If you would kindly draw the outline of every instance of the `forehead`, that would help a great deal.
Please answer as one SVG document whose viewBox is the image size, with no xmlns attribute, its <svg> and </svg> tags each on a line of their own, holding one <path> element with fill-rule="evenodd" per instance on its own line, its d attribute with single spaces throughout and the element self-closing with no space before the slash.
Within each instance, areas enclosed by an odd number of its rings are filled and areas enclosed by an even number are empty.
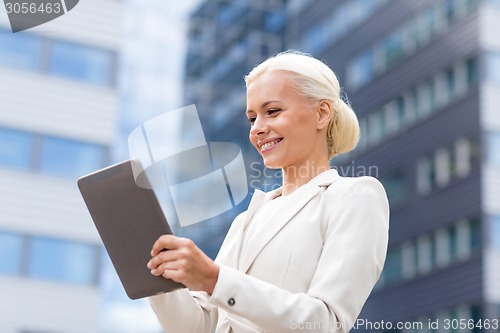
<svg viewBox="0 0 500 333">
<path fill-rule="evenodd" d="M 247 89 L 247 98 L 248 100 L 264 98 L 265 97 L 277 97 L 285 94 L 288 95 L 295 92 L 292 85 L 291 80 L 285 73 L 273 71 L 263 73 L 263 74 L 257 77 L 254 81 L 250 83 Z"/>
</svg>

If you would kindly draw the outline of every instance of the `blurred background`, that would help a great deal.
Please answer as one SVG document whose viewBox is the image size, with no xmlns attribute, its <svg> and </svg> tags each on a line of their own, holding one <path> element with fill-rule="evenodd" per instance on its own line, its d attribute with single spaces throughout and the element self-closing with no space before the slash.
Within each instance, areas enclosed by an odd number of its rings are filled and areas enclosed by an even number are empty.
<svg viewBox="0 0 500 333">
<path fill-rule="evenodd" d="M 79 176 L 127 158 L 127 138 L 131 131 L 149 118 L 182 106 L 196 104 L 207 140 L 238 143 L 244 154 L 250 187 L 268 191 L 280 183 L 279 173 L 261 169 L 258 155 L 247 141 L 249 126 L 246 119 L 244 75 L 254 66 L 279 50 L 294 49 L 310 53 L 327 63 L 338 75 L 341 85 L 360 121 L 361 140 L 356 150 L 331 161 L 343 176 L 372 175 L 383 181 L 391 204 L 390 246 L 383 274 L 359 317 L 371 322 L 409 322 L 406 328 L 376 331 L 397 332 L 499 332 L 476 323 L 500 318 L 500 97 L 500 0 L 187 0 L 176 2 L 156 0 L 83 0 L 73 10 L 55 20 L 29 30 L 13 34 L 3 5 L 0 9 L 0 333 L 65 333 L 162 332 L 145 300 L 131 301 L 125 296 L 75 184 Z M 243 203 L 223 215 L 182 229 L 174 225 L 175 233 L 192 238 L 210 257 L 215 257 L 232 219 L 248 205 L 251 193 Z M 426 323 L 444 319 L 474 320 L 474 327 L 431 330 Z"/>
</svg>

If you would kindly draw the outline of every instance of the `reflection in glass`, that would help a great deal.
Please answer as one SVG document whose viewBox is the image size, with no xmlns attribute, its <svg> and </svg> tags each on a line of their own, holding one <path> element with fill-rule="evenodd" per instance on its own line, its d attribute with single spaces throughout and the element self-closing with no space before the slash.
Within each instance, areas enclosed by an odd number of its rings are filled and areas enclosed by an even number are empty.
<svg viewBox="0 0 500 333">
<path fill-rule="evenodd" d="M 28 275 L 37 278 L 47 279 L 87 285 L 94 284 L 96 279 L 96 260 L 97 258 L 96 247 L 87 244 L 73 243 L 68 241 L 45 238 L 34 238 L 30 244 L 29 257 Z"/>
<path fill-rule="evenodd" d="M 30 168 L 31 155 L 32 135 L 28 133 L 12 129 L 2 128 L 0 126 L 0 166 L 4 166 L 17 169 L 26 170 Z"/>
<path fill-rule="evenodd" d="M 500 249 L 500 216 L 494 216 L 491 220 L 491 224 L 490 229 L 491 227 L 491 245 L 493 248 Z M 479 231 L 475 233 L 479 234 Z M 474 243 L 478 243 L 477 241 Z"/>
<path fill-rule="evenodd" d="M 388 283 L 401 279 L 402 275 L 402 262 L 401 249 L 397 248 L 389 252 L 386 259 L 384 270 L 384 280 Z"/>
<path fill-rule="evenodd" d="M 112 52 L 91 47 L 56 41 L 52 43 L 49 66 L 49 72 L 55 74 L 76 79 L 96 85 L 107 86 L 111 84 L 112 67 L 113 61 Z"/>
<path fill-rule="evenodd" d="M 487 154 L 489 163 L 494 164 L 492 165 L 500 166 L 500 133 L 490 133 L 492 132 L 488 133 Z"/>
<path fill-rule="evenodd" d="M 104 159 L 104 147 L 95 144 L 80 142 L 66 139 L 51 137 L 44 137 L 41 144 L 40 161 L 39 168 L 41 172 L 52 174 L 57 176 L 78 177 L 96 170 L 102 168 Z"/>
<path fill-rule="evenodd" d="M 12 68 L 36 71 L 39 70 L 41 49 L 42 45 L 41 38 L 24 33 L 18 33 L 14 34 L 11 32 L 6 30 L 0 29 L 0 66 L 3 66 Z"/>
<path fill-rule="evenodd" d="M 21 236 L 15 234 L 0 232 L 0 274 L 4 274 L 13 275 L 18 274 L 20 271 L 22 252 L 22 246 L 23 240 Z"/>
</svg>

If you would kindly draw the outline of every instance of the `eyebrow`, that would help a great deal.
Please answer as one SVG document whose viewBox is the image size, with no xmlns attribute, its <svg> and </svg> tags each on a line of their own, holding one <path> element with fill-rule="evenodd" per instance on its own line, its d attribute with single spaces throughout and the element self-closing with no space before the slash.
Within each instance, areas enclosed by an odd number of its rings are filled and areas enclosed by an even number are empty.
<svg viewBox="0 0 500 333">
<path fill-rule="evenodd" d="M 280 101 L 276 99 L 271 99 L 273 100 L 269 100 L 263 103 L 260 107 L 261 109 L 266 107 L 268 105 L 275 102 L 280 102 Z M 251 112 L 256 112 L 250 109 L 246 111 L 246 115 L 247 114 Z"/>
</svg>

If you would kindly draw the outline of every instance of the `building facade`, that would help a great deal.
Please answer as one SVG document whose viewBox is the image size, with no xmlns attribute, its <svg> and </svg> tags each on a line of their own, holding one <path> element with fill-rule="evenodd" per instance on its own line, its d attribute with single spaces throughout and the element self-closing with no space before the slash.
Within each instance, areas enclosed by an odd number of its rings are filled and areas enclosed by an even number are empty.
<svg viewBox="0 0 500 333">
<path fill-rule="evenodd" d="M 78 177 L 109 164 L 111 147 L 116 137 L 118 100 L 117 85 L 118 50 L 120 45 L 123 3 L 113 0 L 86 0 L 77 5 L 73 10 L 55 20 L 24 32 L 12 33 L 5 10 L 0 11 L 0 293 L 0 331 L 7 333 L 84 332 L 100 332 L 100 310 L 102 299 L 99 287 L 103 252 L 100 240 L 77 188 L 76 181 Z"/>
<path fill-rule="evenodd" d="M 496 331 L 494 322 L 500 317 L 498 239 L 498 193 L 493 184 L 498 184 L 498 125 L 500 114 L 493 111 L 498 89 L 498 41 L 492 34 L 498 24 L 491 17 L 499 11 L 498 2 L 466 0 L 386 1 L 308 1 L 296 20 L 290 19 L 287 42 L 324 60 L 335 70 L 360 121 L 361 140 L 355 151 L 332 162 L 346 176 L 370 175 L 381 179 L 388 193 L 391 209 L 390 242 L 387 259 L 381 279 L 361 314 L 358 330 L 369 331 L 379 328 L 386 331 L 414 332 L 437 331 Z M 381 321 L 392 323 L 380 328 Z"/>
<path fill-rule="evenodd" d="M 284 22 L 284 26 L 269 35 L 263 23 L 254 17 L 246 2 L 205 1 L 192 18 L 190 48 L 186 64 L 186 101 L 197 104 L 213 137 L 240 143 L 247 153 L 249 182 L 256 180 L 255 187 L 267 190 L 262 173 L 253 178 L 251 163 L 257 160 L 247 141 L 248 127 L 243 125 L 244 95 L 242 76 L 268 55 L 290 48 L 310 53 L 324 61 L 334 70 L 360 121 L 361 139 L 355 151 L 331 161 L 343 176 L 372 175 L 382 181 L 388 193 L 391 209 L 390 242 L 386 264 L 380 280 L 362 311 L 357 331 L 437 332 L 462 332 L 497 331 L 500 314 L 500 156 L 500 114 L 497 109 L 500 83 L 500 40 L 497 36 L 500 2 L 495 0 L 427 0 L 417 1 L 387 0 L 291 0 L 280 5 L 278 14 L 270 14 L 270 22 Z M 258 41 L 275 40 L 268 45 Z M 391 324 L 380 327 L 382 321 Z"/>
<path fill-rule="evenodd" d="M 249 125 L 245 115 L 245 88 L 244 77 L 253 66 L 284 48 L 285 8 L 285 0 L 263 1 L 249 1 L 241 0 L 233 1 L 209 0 L 201 3 L 190 17 L 188 51 L 185 64 L 184 95 L 185 105 L 195 104 L 200 117 L 207 141 L 232 142 L 238 144 L 244 157 L 251 188 L 269 188 L 278 182 L 273 173 L 267 177 L 263 176 L 263 168 L 257 153 L 248 140 Z M 177 231 L 194 239 L 211 257 L 215 257 L 231 222 L 238 213 L 245 209 L 249 198 L 229 212 L 195 225 Z"/>
</svg>

